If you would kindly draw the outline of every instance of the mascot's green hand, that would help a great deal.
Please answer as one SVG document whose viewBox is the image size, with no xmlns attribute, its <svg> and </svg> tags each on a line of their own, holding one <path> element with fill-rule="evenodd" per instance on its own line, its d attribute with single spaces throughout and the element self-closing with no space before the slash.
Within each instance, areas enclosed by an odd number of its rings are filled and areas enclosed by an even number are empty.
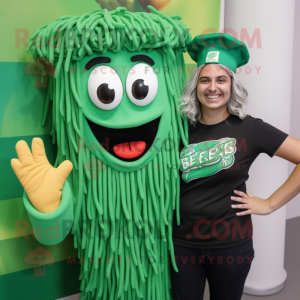
<svg viewBox="0 0 300 300">
<path fill-rule="evenodd" d="M 29 199 L 34 207 L 39 211 L 43 213 L 49 213 L 57 209 L 61 201 L 62 189 L 65 181 L 72 170 L 73 166 L 71 162 L 67 160 L 60 164 L 58 168 L 54 168 L 49 162 L 46 156 L 44 145 L 42 139 L 38 138 L 34 138 L 32 141 L 32 154 L 26 142 L 22 140 L 16 144 L 16 148 L 18 159 L 11 159 L 11 165 L 14 171 L 28 196 Z"/>
</svg>

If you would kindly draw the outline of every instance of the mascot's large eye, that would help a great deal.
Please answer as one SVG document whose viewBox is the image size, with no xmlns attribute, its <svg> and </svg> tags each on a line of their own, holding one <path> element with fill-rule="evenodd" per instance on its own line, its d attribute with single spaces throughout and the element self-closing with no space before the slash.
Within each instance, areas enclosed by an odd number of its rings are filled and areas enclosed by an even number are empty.
<svg viewBox="0 0 300 300">
<path fill-rule="evenodd" d="M 121 80 L 118 74 L 111 68 L 107 66 L 97 66 L 91 73 L 88 80 L 88 92 L 91 99 L 96 106 L 104 110 L 109 110 L 113 109 L 120 104 L 123 96 L 123 88 Z"/>
<path fill-rule="evenodd" d="M 139 63 L 131 68 L 128 74 L 126 81 L 126 91 L 129 98 L 135 105 L 139 106 L 143 106 L 147 105 L 152 102 L 156 95 L 158 87 L 158 82 L 157 77 L 153 69 L 148 65 L 143 63 Z"/>
</svg>

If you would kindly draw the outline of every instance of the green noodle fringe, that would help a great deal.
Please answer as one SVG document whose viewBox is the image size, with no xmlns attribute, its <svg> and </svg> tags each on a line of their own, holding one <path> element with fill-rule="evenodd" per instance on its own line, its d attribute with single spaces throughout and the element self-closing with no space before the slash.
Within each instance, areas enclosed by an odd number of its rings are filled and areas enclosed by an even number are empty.
<svg viewBox="0 0 300 300">
<path fill-rule="evenodd" d="M 31 41 L 27 50 L 31 50 L 34 59 L 41 57 L 47 58 L 55 67 L 55 76 L 49 78 L 49 86 L 42 124 L 46 123 L 48 114 L 52 114 L 51 134 L 53 143 L 57 143 L 58 151 L 55 167 L 67 159 L 72 161 L 74 168 L 68 179 L 71 185 L 74 201 L 74 221 L 72 231 L 74 235 L 74 245 L 81 261 L 80 280 L 81 299 L 171 299 L 170 261 L 177 272 L 172 241 L 172 228 L 173 212 L 176 208 L 177 224 L 180 224 L 179 211 L 179 162 L 178 155 L 179 137 L 186 146 L 188 138 L 188 122 L 182 119 L 177 108 L 179 96 L 185 80 L 184 62 L 182 54 L 191 40 L 191 36 L 178 16 L 168 17 L 152 8 L 152 13 L 132 13 L 119 6 L 115 11 L 100 10 L 80 16 L 65 16 L 50 24 L 43 26 L 31 37 Z M 76 141 L 83 136 L 83 120 L 80 84 L 79 62 L 84 56 L 99 52 L 127 50 L 136 51 L 143 49 L 150 51 L 156 48 L 161 48 L 163 65 L 168 71 L 165 75 L 171 110 L 171 125 L 167 141 L 161 150 L 148 165 L 138 171 L 126 172 L 118 171 L 103 163 L 92 152 L 79 150 Z"/>
</svg>

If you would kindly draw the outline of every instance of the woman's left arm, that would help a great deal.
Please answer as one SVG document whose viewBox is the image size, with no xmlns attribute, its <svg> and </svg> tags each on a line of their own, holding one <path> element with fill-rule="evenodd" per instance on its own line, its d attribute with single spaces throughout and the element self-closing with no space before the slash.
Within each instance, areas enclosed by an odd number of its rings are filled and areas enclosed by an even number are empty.
<svg viewBox="0 0 300 300">
<path fill-rule="evenodd" d="M 250 214 L 267 215 L 273 212 L 281 207 L 295 197 L 300 191 L 300 140 L 297 139 L 289 135 L 282 144 L 274 154 L 279 157 L 283 158 L 297 165 L 295 166 L 293 171 L 283 185 L 274 192 L 268 199 L 264 199 L 254 196 L 248 192 L 235 191 L 233 192 L 241 197 L 231 197 L 232 200 L 242 203 L 237 205 L 232 205 L 233 208 L 246 209 L 249 210 L 237 213 L 238 216 Z"/>
</svg>

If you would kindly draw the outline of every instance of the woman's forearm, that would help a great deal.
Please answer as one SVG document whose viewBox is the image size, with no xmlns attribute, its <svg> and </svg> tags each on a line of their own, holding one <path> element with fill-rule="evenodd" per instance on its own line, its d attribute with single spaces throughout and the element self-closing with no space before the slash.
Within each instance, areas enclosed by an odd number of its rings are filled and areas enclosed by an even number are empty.
<svg viewBox="0 0 300 300">
<path fill-rule="evenodd" d="M 272 211 L 274 211 L 278 209 L 287 203 L 297 195 L 300 191 L 300 163 L 295 166 L 295 167 L 293 171 L 283 185 L 279 188 L 267 199 L 269 202 Z"/>
</svg>

